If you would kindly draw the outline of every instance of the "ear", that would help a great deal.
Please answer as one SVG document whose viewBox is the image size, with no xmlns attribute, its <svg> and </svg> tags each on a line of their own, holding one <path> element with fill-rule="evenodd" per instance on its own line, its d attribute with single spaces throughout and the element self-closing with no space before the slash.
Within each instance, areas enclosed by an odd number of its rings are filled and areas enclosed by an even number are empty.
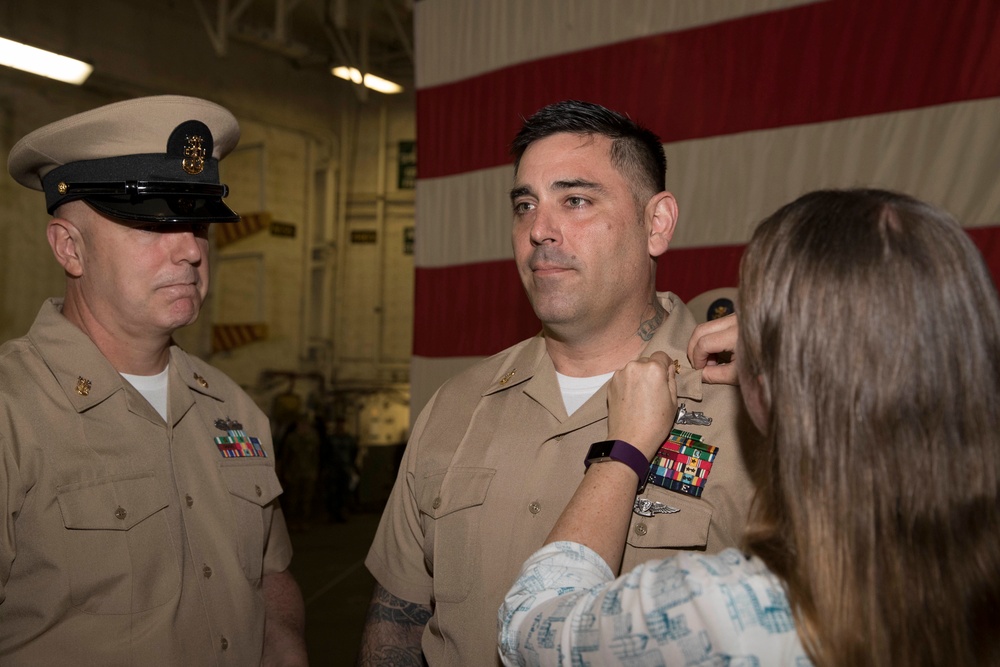
<svg viewBox="0 0 1000 667">
<path fill-rule="evenodd" d="M 762 374 L 741 380 L 740 387 L 747 411 L 757 429 L 763 434 L 767 434 L 769 427 L 768 419 L 770 412 L 771 399 L 769 386 L 766 378 Z"/>
<path fill-rule="evenodd" d="M 650 199 L 646 206 L 644 213 L 648 231 L 648 252 L 651 257 L 657 257 L 661 255 L 668 249 L 675 227 L 678 215 L 678 207 L 674 197 L 670 192 L 662 191 Z"/>
<path fill-rule="evenodd" d="M 62 218 L 55 218 L 49 221 L 47 228 L 47 239 L 56 259 L 70 277 L 80 277 L 83 273 L 82 237 L 80 231 L 74 223 Z"/>
</svg>

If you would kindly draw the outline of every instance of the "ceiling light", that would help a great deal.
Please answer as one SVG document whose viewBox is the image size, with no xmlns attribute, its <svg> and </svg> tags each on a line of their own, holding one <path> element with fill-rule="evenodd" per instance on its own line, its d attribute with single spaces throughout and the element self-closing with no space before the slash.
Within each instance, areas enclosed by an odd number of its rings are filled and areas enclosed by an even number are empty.
<svg viewBox="0 0 1000 667">
<path fill-rule="evenodd" d="M 402 86 L 390 81 L 369 73 L 362 75 L 357 68 L 340 66 L 331 69 L 331 73 L 335 76 L 358 84 L 362 84 L 368 88 L 386 94 L 393 94 L 403 92 Z"/>
<path fill-rule="evenodd" d="M 83 83 L 93 71 L 93 67 L 84 62 L 9 40 L 0 37 L 0 64 L 35 74 L 73 84 L 79 85 Z"/>
</svg>

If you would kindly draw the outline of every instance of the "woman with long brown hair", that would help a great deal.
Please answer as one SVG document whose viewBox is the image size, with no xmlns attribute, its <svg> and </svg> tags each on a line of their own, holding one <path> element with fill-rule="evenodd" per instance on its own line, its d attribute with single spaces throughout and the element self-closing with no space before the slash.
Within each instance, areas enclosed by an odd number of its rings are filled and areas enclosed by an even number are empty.
<svg viewBox="0 0 1000 667">
<path fill-rule="evenodd" d="M 944 212 L 905 195 L 877 190 L 813 192 L 780 209 L 758 226 L 741 263 L 739 337 L 734 357 L 748 413 L 766 437 L 745 455 L 758 487 L 743 550 L 649 562 L 614 581 L 635 492 L 635 472 L 615 463 L 592 466 L 542 549 L 530 558 L 501 611 L 501 652 L 507 664 L 716 664 L 710 660 L 741 657 L 749 664 L 884 665 L 1000 665 L 1000 309 L 995 288 L 980 255 L 962 228 Z M 656 355 L 630 363 L 612 379 L 609 394 L 609 438 L 626 441 L 651 460 L 673 425 L 676 399 L 670 360 Z M 642 408 L 647 419 L 625 421 Z"/>
</svg>

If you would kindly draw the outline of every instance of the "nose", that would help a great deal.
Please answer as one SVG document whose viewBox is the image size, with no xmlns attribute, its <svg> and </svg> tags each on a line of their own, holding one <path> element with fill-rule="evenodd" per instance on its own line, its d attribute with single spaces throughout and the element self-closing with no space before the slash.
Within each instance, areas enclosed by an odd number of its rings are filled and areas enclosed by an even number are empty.
<svg viewBox="0 0 1000 667">
<path fill-rule="evenodd" d="M 560 240 L 560 235 L 558 226 L 554 217 L 546 213 L 540 207 L 535 210 L 532 220 L 529 234 L 532 245 L 536 246 L 550 244 L 557 244 Z"/>
<path fill-rule="evenodd" d="M 168 236 L 172 239 L 172 255 L 175 263 L 185 262 L 196 266 L 203 260 L 207 243 L 204 235 L 199 233 L 195 227 L 189 226 L 180 227 Z"/>
</svg>

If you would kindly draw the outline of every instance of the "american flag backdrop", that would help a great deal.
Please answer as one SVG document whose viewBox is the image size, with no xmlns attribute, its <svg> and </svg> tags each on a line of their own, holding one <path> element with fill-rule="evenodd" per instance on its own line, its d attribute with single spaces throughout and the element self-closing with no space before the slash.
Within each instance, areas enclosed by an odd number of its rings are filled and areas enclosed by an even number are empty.
<svg viewBox="0 0 1000 667">
<path fill-rule="evenodd" d="M 671 249 L 659 260 L 658 286 L 687 300 L 712 288 L 736 285 L 739 257 L 757 221 L 784 203 L 809 190 L 825 187 L 874 186 L 906 191 L 949 210 L 963 223 L 986 257 L 996 280 L 1000 271 L 1000 1 L 983 0 L 422 0 L 415 3 L 418 164 L 415 255 L 416 275 L 412 401 L 414 416 L 442 381 L 471 362 L 539 332 L 540 326 L 524 295 L 511 257 L 509 192 L 512 176 L 508 147 L 523 118 L 548 103 L 569 98 L 593 101 L 628 114 L 663 138 L 668 158 L 667 188 L 677 196 L 681 213 Z"/>
</svg>

